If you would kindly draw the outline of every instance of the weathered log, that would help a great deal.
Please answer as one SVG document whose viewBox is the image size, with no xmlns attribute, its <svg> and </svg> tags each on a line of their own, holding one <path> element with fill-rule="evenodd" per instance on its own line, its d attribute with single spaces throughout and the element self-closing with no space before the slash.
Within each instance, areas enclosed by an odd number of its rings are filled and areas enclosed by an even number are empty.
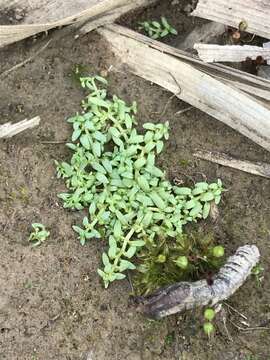
<svg viewBox="0 0 270 360">
<path fill-rule="evenodd" d="M 198 52 L 199 58 L 205 62 L 240 62 L 244 61 L 248 58 L 255 60 L 259 57 L 261 57 L 265 60 L 270 60 L 270 49 L 265 47 L 246 45 L 241 46 L 239 45 L 223 45 L 209 44 L 195 43 L 194 47 Z"/>
<path fill-rule="evenodd" d="M 259 162 L 253 163 L 255 162 L 245 161 L 239 160 L 229 156 L 226 154 L 217 152 L 209 151 L 205 151 L 199 150 L 201 151 L 196 151 L 193 155 L 201 159 L 210 161 L 224 166 L 229 167 L 246 172 L 252 174 L 268 178 L 270 178 L 270 164 Z"/>
<path fill-rule="evenodd" d="M 39 125 L 40 121 L 40 117 L 38 116 L 37 116 L 33 118 L 28 120 L 29 119 L 26 119 L 14 124 L 12 124 L 9 122 L 5 124 L 0 126 L 0 138 L 9 138 L 27 129 L 29 129 Z"/>
<path fill-rule="evenodd" d="M 147 317 L 156 319 L 160 319 L 166 316 L 191 309 L 208 305 L 212 306 L 230 297 L 246 280 L 250 274 L 253 267 L 258 263 L 260 256 L 258 248 L 254 245 L 247 245 L 238 248 L 235 255 L 231 256 L 213 279 L 213 284 L 210 286 L 206 280 L 201 280 L 193 283 L 185 282 L 181 282 L 158 290 L 153 294 L 144 298 L 143 303 L 139 306 L 139 310 Z"/>
<path fill-rule="evenodd" d="M 232 1 L 222 0 L 215 1 L 211 0 L 199 0 L 196 8 L 191 15 L 201 17 L 210 20 L 218 22 L 238 28 L 241 24 L 245 31 L 270 39 L 270 1 L 254 0 L 236 0 Z"/>
<path fill-rule="evenodd" d="M 91 30 L 96 27 L 107 23 L 114 20 L 125 12 L 140 6 L 147 6 L 157 0 L 79 0 L 75 1 L 67 0 L 33 0 L 30 2 L 27 0 L 12 0 L 7 2 L 6 0 L 0 0 L 0 10 L 2 13 L 9 12 L 16 12 L 17 9 L 21 9 L 25 15 L 22 18 L 19 25 L 0 25 L 0 47 L 23 39 L 41 32 L 47 31 L 53 28 L 76 23 L 82 23 L 88 20 L 94 21 L 95 23 Z"/>
<path fill-rule="evenodd" d="M 235 87 L 232 79 L 220 79 L 220 68 L 213 69 L 213 74 L 210 75 L 210 68 L 207 66 L 208 72 L 202 71 L 201 62 L 192 58 L 186 53 L 155 41 L 135 32 L 117 25 L 110 25 L 98 30 L 108 41 L 119 60 L 119 63 L 125 64 L 127 69 L 135 74 L 155 83 L 174 93 L 177 97 L 207 113 L 238 131 L 266 149 L 270 151 L 270 107 L 267 101 L 263 102 L 258 100 L 256 96 L 265 95 L 269 99 L 270 91 L 266 88 L 259 88 L 260 91 L 256 91 L 254 85 L 248 85 L 243 80 L 239 85 L 237 81 Z M 255 95 L 251 96 L 240 90 L 237 86 L 252 88 Z M 181 59 L 176 54 L 183 54 Z M 219 71 L 217 76 L 215 70 Z"/>
</svg>

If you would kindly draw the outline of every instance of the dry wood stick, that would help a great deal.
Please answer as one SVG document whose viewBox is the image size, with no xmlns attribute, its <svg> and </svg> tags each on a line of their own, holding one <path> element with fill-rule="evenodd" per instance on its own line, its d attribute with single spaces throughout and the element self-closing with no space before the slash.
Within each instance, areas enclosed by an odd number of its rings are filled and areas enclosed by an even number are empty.
<svg viewBox="0 0 270 360">
<path fill-rule="evenodd" d="M 251 139 L 261 146 L 270 151 L 270 107 L 257 99 L 257 97 L 248 95 L 237 88 L 233 80 L 229 85 L 221 79 L 207 73 L 194 63 L 172 55 L 179 53 L 176 50 L 128 29 L 114 25 L 109 25 L 99 30 L 99 33 L 107 39 L 118 58 L 119 62 L 125 65 L 125 69 L 143 78 L 153 82 L 172 92 L 182 100 L 196 107 L 212 116 L 238 131 Z M 270 96 L 270 90 L 263 90 L 267 95 L 265 96 Z M 254 94 L 258 94 L 254 88 Z M 181 91 L 179 94 L 179 87 Z"/>
<path fill-rule="evenodd" d="M 254 162 L 239 160 L 229 156 L 227 154 L 216 152 L 209 151 L 205 151 L 199 150 L 201 151 L 196 151 L 193 155 L 198 158 L 216 163 L 224 166 L 233 168 L 242 171 L 263 177 L 270 178 L 270 164 L 259 162 Z"/>
<path fill-rule="evenodd" d="M 143 304 L 139 306 L 139 310 L 143 312 L 148 317 L 156 319 L 162 318 L 166 316 L 187 310 L 208 305 L 212 306 L 223 300 L 229 298 L 246 280 L 250 274 L 253 267 L 258 263 L 260 256 L 258 248 L 254 245 L 247 245 L 238 248 L 235 255 L 231 256 L 213 279 L 213 284 L 209 285 L 206 280 L 201 280 L 193 283 L 187 282 L 181 282 L 158 290 L 153 294 L 143 299 Z"/>
<path fill-rule="evenodd" d="M 0 138 L 9 138 L 27 129 L 29 129 L 39 125 L 40 121 L 40 117 L 38 116 L 37 116 L 29 120 L 27 119 L 26 119 L 14 124 L 12 124 L 9 122 L 5 124 L 0 126 Z"/>
</svg>

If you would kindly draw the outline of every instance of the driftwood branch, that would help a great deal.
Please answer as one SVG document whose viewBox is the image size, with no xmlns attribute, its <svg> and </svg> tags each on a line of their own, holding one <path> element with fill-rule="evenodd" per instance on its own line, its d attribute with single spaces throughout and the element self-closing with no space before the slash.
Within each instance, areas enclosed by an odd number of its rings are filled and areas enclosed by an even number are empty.
<svg viewBox="0 0 270 360">
<path fill-rule="evenodd" d="M 245 31 L 270 39 L 270 1 L 254 0 L 239 0 L 233 1 L 221 0 L 217 1 L 209 0 L 199 0 L 196 9 L 190 14 L 210 20 L 218 22 L 238 28 L 241 22 L 246 25 Z"/>
<path fill-rule="evenodd" d="M 166 316 L 187 310 L 208 305 L 212 306 L 230 297 L 246 280 L 250 274 L 253 267 L 258 263 L 260 255 L 258 248 L 254 245 L 251 246 L 247 245 L 239 248 L 234 255 L 229 258 L 227 262 L 220 270 L 213 280 L 213 284 L 209 286 L 206 280 L 201 280 L 193 283 L 185 282 L 181 282 L 159 290 L 152 295 L 148 296 L 144 299 L 143 304 L 138 308 L 148 317 L 158 319 L 162 318 Z"/>
<path fill-rule="evenodd" d="M 5 124 L 0 126 L 0 138 L 9 138 L 27 129 L 29 129 L 39 125 L 40 121 L 40 117 L 38 116 L 35 117 L 29 120 L 27 119 L 24 120 L 14 124 L 12 124 L 9 122 Z"/>
<path fill-rule="evenodd" d="M 258 162 L 256 163 L 248 161 L 244 161 L 236 159 L 227 155 L 223 153 L 206 151 L 196 151 L 193 155 L 198 158 L 216 163 L 225 166 L 240 170 L 245 172 L 264 177 L 270 178 L 270 164 Z"/>
<path fill-rule="evenodd" d="M 107 12 L 106 13 L 99 16 L 94 19 L 89 21 L 80 28 L 80 33 L 85 34 L 101 26 L 113 23 L 114 22 L 121 16 L 124 14 L 141 7 L 149 6 L 150 4 L 155 2 L 155 0 L 133 0 L 132 2 L 128 1 L 122 6 Z"/>
<path fill-rule="evenodd" d="M 254 96 L 249 95 L 238 89 L 239 83 L 228 79 L 224 80 L 220 79 L 213 70 L 214 75 L 210 74 L 210 68 L 207 67 L 209 74 L 201 70 L 201 61 L 194 62 L 189 55 L 181 51 L 160 43 L 135 32 L 116 25 L 110 25 L 98 31 L 107 39 L 116 55 L 122 64 L 126 65 L 127 69 L 135 74 L 155 83 L 174 93 L 177 97 L 207 113 L 238 131 L 266 149 L 270 151 L 270 107 L 268 102 L 265 104 Z M 270 91 L 264 87 L 259 89 L 269 97 Z M 255 86 L 248 85 L 250 91 L 252 87 L 253 91 L 257 96 L 260 92 L 255 90 Z M 245 87 L 247 83 L 241 82 L 239 85 Z M 182 59 L 179 58 L 179 51 L 182 55 Z M 215 68 L 221 72 L 220 68 Z"/>
<path fill-rule="evenodd" d="M 156 0 L 75 0 L 61 0 L 57 1 L 53 0 L 43 0 L 30 2 L 27 0 L 10 0 L 7 7 L 7 0 L 0 0 L 0 11 L 4 11 L 7 9 L 19 8 L 23 9 L 25 13 L 25 17 L 21 20 L 20 25 L 0 25 L 0 47 L 13 43 L 41 32 L 44 32 L 54 28 L 70 24 L 83 23 L 89 20 L 95 22 L 95 26 L 92 25 L 92 30 L 96 27 L 115 20 L 118 9 L 119 11 L 119 17 L 123 12 L 124 7 L 128 10 L 130 5 L 133 9 L 140 6 L 147 6 Z"/>
<path fill-rule="evenodd" d="M 235 45 L 223 45 L 207 44 L 195 43 L 194 47 L 198 52 L 199 58 L 206 62 L 239 62 L 244 61 L 248 58 L 255 60 L 260 56 L 265 60 L 270 60 L 270 49 L 257 46 L 243 45 L 245 46 Z"/>
</svg>

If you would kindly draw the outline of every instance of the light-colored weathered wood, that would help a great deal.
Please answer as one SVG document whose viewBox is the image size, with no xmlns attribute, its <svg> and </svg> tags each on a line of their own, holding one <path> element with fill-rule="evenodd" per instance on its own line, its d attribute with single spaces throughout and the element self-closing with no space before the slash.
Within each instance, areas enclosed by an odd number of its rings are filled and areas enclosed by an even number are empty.
<svg viewBox="0 0 270 360">
<path fill-rule="evenodd" d="M 116 33 L 143 43 L 148 46 L 159 51 L 173 56 L 182 60 L 183 62 L 188 63 L 200 70 L 218 79 L 224 80 L 228 83 L 252 95 L 257 94 L 255 95 L 265 100 L 270 100 L 270 80 L 264 79 L 230 67 L 220 64 L 204 63 L 196 56 L 179 49 L 170 46 L 160 42 L 161 41 L 156 41 L 139 33 L 133 31 L 124 27 L 116 25 L 111 25 L 106 27 Z"/>
<path fill-rule="evenodd" d="M 150 48 L 148 38 L 128 30 L 126 37 L 124 34 L 126 30 L 121 28 L 122 33 L 118 32 L 120 26 L 110 25 L 98 31 L 107 39 L 118 58 L 119 63 L 125 64 L 128 70 L 135 74 L 155 83 L 161 86 L 175 94 L 181 99 L 207 113 L 238 131 L 266 149 L 270 151 L 270 109 L 265 106 L 254 97 L 248 95 L 232 85 L 229 85 L 209 75 L 190 64 L 151 47 Z"/>
<path fill-rule="evenodd" d="M 270 2 L 262 0 L 212 0 L 199 0 L 196 8 L 191 15 L 200 17 L 217 22 L 218 22 L 238 28 L 241 22 L 244 22 L 247 26 L 245 31 L 270 39 Z"/>
<path fill-rule="evenodd" d="M 96 21 L 98 17 L 104 16 L 104 24 L 108 23 L 108 16 L 107 14 L 122 7 L 133 4 L 133 8 L 135 8 L 137 3 L 141 6 L 146 6 L 155 1 L 155 0 L 84 0 L 79 0 L 75 1 L 71 0 L 40 0 L 42 1 L 34 0 L 16 0 L 8 3 L 5 1 L 0 2 L 0 11 L 4 11 L 6 8 L 13 9 L 19 8 L 24 9 L 26 15 L 21 22 L 20 25 L 4 25 L 0 26 L 0 47 L 23 39 L 41 32 L 47 31 L 53 28 L 85 21 L 90 20 Z M 102 20 L 99 18 L 98 26 L 102 25 Z M 121 11 L 119 11 L 119 15 L 122 15 Z"/>
<path fill-rule="evenodd" d="M 128 12 L 141 7 L 147 6 L 156 1 L 154 0 L 133 0 L 130 4 L 130 2 L 122 6 L 107 12 L 101 16 L 100 16 L 95 19 L 89 21 L 80 28 L 80 33 L 85 34 L 99 27 L 104 25 L 113 23 L 116 20 L 122 15 Z"/>
<path fill-rule="evenodd" d="M 194 282 L 181 282 L 158 290 L 153 294 L 148 296 L 143 299 L 138 299 L 143 303 L 138 308 L 148 317 L 158 319 L 177 313 L 203 306 L 210 305 L 212 306 L 228 298 L 243 285 L 247 278 L 250 274 L 253 267 L 259 262 L 260 254 L 258 248 L 254 245 L 248 245 L 237 248 L 235 255 L 231 256 L 213 279 L 213 284 L 209 285 L 206 280 L 202 280 Z"/>
<path fill-rule="evenodd" d="M 242 46 L 238 45 L 223 45 L 209 44 L 195 43 L 194 47 L 198 52 L 199 58 L 205 62 L 239 62 L 244 61 L 248 58 L 255 60 L 260 56 L 265 60 L 270 60 L 270 49 L 265 48 L 257 46 L 246 45 Z"/>
<path fill-rule="evenodd" d="M 268 178 L 270 178 L 270 164 L 258 162 L 242 161 L 229 156 L 223 153 L 212 151 L 205 151 L 199 150 L 201 151 L 196 151 L 193 155 L 198 158 L 209 161 L 228 167 L 232 168 L 252 174 Z"/>
<path fill-rule="evenodd" d="M 9 138 L 27 129 L 29 129 L 38 126 L 40 122 L 40 118 L 41 117 L 37 116 L 33 118 L 28 120 L 28 119 L 23 120 L 17 123 L 13 124 L 9 122 L 5 124 L 0 126 L 0 138 Z"/>
</svg>

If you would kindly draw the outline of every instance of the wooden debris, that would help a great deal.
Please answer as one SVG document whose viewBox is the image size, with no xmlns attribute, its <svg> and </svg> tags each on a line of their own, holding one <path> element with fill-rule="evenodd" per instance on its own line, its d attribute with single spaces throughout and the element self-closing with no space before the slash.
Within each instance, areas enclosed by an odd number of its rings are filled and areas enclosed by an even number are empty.
<svg viewBox="0 0 270 360">
<path fill-rule="evenodd" d="M 253 33 L 262 37 L 270 39 L 270 1 L 254 0 L 236 0 L 232 1 L 222 0 L 215 1 L 211 0 L 199 0 L 196 8 L 191 15 L 196 16 L 217 22 L 237 28 L 240 28 L 245 31 L 253 34 Z"/>
<path fill-rule="evenodd" d="M 5 124 L 0 126 L 0 138 L 9 138 L 27 129 L 29 129 L 39 125 L 40 121 L 40 117 L 38 116 L 35 117 L 29 120 L 27 119 L 24 120 L 14 124 L 11 124 L 11 122 L 9 122 Z"/>
<path fill-rule="evenodd" d="M 101 26 L 112 23 L 124 14 L 129 12 L 137 8 L 148 6 L 152 3 L 156 1 L 154 0 L 133 0 L 132 2 L 128 1 L 122 6 L 107 12 L 98 17 L 94 19 L 89 21 L 80 28 L 80 33 L 85 34 Z"/>
<path fill-rule="evenodd" d="M 229 167 L 243 171 L 252 174 L 268 178 L 270 178 L 270 164 L 258 162 L 254 163 L 249 161 L 244 161 L 236 159 L 227 155 L 223 153 L 206 151 L 196 151 L 193 155 L 198 158 L 216 163 L 224 166 Z"/>
<path fill-rule="evenodd" d="M 262 66 L 260 66 L 258 70 L 258 76 L 259 76 L 266 79 L 270 80 L 270 66 L 266 65 Z"/>
<path fill-rule="evenodd" d="M 263 48 L 268 49 L 270 50 L 270 42 L 265 42 L 267 43 L 263 43 Z M 267 60 L 267 65 L 270 65 L 270 60 Z"/>
<path fill-rule="evenodd" d="M 201 67 L 202 62 L 198 60 L 194 61 L 189 55 L 166 45 L 148 38 L 131 30 L 115 25 L 110 25 L 98 30 L 108 41 L 111 45 L 113 50 L 118 58 L 118 62 L 126 65 L 127 69 L 135 74 L 155 83 L 174 93 L 177 97 L 205 112 L 228 125 L 254 141 L 266 149 L 270 151 L 270 107 L 257 99 L 255 96 L 247 95 L 242 91 L 238 89 L 238 83 L 235 87 L 231 78 L 224 81 L 219 77 L 222 72 L 221 68 L 216 68 L 219 72 L 212 71 L 214 75 L 210 75 L 210 67 L 207 74 Z M 269 98 L 270 92 L 266 88 L 260 90 L 265 92 Z M 258 94 L 252 85 L 253 93 Z M 239 84 L 245 87 L 246 83 L 243 82 Z M 180 53 L 183 56 L 176 56 Z M 226 75 L 226 67 L 224 72 Z"/>
<path fill-rule="evenodd" d="M 206 62 L 239 62 L 244 61 L 248 58 L 255 60 L 259 57 L 261 57 L 265 60 L 270 60 L 270 49 L 265 48 L 257 46 L 245 45 L 242 46 L 238 45 L 223 45 L 207 44 L 195 43 L 194 47 L 198 52 L 199 58 Z"/>
<path fill-rule="evenodd" d="M 213 279 L 213 284 L 209 285 L 206 280 L 201 280 L 193 283 L 187 282 L 181 282 L 158 290 L 153 294 L 142 299 L 142 305 L 139 306 L 139 310 L 143 312 L 148 317 L 156 319 L 160 319 L 166 316 L 191 309 L 208 305 L 212 306 L 230 297 L 238 288 L 242 286 L 250 274 L 253 267 L 258 263 L 260 256 L 258 248 L 254 245 L 247 245 L 238 248 L 235 255 L 231 256 Z"/>
<path fill-rule="evenodd" d="M 96 23 L 92 28 L 106 24 L 110 21 L 115 20 L 118 11 L 118 16 L 122 15 L 124 10 L 133 9 L 140 6 L 146 6 L 157 0 L 137 0 L 133 1 L 129 0 L 79 0 L 75 1 L 71 0 L 62 1 L 48 0 L 33 1 L 23 0 L 12 0 L 8 2 L 8 6 L 6 0 L 0 0 L 0 12 L 4 13 L 7 11 L 14 11 L 18 8 L 23 9 L 24 15 L 21 20 L 19 25 L 0 25 L 0 47 L 10 44 L 41 32 L 45 32 L 53 28 L 76 23 L 81 23 L 81 25 L 88 20 L 92 20 Z"/>
</svg>

